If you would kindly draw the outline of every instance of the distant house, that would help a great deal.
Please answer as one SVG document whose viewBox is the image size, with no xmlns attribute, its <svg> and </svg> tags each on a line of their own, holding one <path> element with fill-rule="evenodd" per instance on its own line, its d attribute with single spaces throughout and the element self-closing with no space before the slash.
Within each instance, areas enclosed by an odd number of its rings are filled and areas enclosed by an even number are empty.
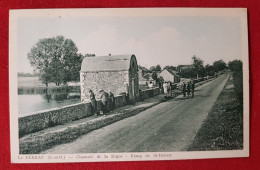
<svg viewBox="0 0 260 170">
<path fill-rule="evenodd" d="M 115 95 L 124 93 L 129 96 L 129 100 L 134 101 L 139 98 L 139 83 L 138 68 L 137 61 L 135 55 L 112 55 L 107 56 L 87 57 L 86 56 L 82 62 L 80 74 L 81 90 L 81 100 L 84 101 L 89 99 L 88 92 L 90 89 L 95 93 L 93 94 L 98 94 L 100 90 L 109 91 L 109 90 Z"/>
<path fill-rule="evenodd" d="M 165 69 L 160 73 L 159 73 L 158 77 L 162 77 L 164 81 L 169 81 L 175 83 L 181 82 L 180 81 L 180 76 L 177 74 L 179 73 L 170 69 Z"/>
</svg>

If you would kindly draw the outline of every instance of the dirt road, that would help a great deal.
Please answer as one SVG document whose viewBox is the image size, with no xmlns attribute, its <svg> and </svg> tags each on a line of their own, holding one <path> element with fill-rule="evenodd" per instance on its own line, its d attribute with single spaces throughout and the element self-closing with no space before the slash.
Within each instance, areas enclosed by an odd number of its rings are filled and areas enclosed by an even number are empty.
<svg viewBox="0 0 260 170">
<path fill-rule="evenodd" d="M 181 95 L 174 99 L 169 100 L 144 111 L 135 116 L 131 117 L 125 119 L 89 133 L 79 138 L 74 142 L 60 145 L 45 151 L 41 154 L 48 153 L 100 153 L 123 152 L 143 152 L 150 151 L 148 152 L 179 151 L 185 151 L 191 143 L 200 127 L 207 116 L 208 113 L 223 88 L 228 77 L 228 75 L 224 75 L 210 82 L 195 89 L 195 98 L 183 98 Z"/>
</svg>

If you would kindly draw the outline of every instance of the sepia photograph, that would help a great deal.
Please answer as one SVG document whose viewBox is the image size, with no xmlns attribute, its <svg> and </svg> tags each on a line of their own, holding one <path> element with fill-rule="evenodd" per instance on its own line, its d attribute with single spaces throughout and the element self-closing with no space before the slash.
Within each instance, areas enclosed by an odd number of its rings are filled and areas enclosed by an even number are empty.
<svg viewBox="0 0 260 170">
<path fill-rule="evenodd" d="M 10 10 L 9 24 L 9 66 L 11 157 L 12 163 L 83 162 L 128 161 L 140 161 L 239 157 L 249 157 L 249 86 L 247 12 L 244 8 L 119 8 L 109 9 L 60 9 Z"/>
</svg>

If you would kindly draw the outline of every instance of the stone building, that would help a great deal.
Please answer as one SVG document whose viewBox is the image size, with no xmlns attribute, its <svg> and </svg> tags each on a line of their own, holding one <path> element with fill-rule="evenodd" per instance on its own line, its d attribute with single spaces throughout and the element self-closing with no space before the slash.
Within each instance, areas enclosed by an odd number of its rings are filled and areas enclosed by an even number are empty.
<svg viewBox="0 0 260 170">
<path fill-rule="evenodd" d="M 176 71 L 169 69 L 164 69 L 158 76 L 158 77 L 162 77 L 164 80 L 165 81 L 169 81 L 175 83 L 179 83 L 180 81 L 180 77 Z"/>
<path fill-rule="evenodd" d="M 81 101 L 88 101 L 89 97 L 87 92 L 91 89 L 98 98 L 100 89 L 107 92 L 110 90 L 114 95 L 118 95 L 124 93 L 128 95 L 130 101 L 134 102 L 138 99 L 139 95 L 139 85 L 138 70 L 138 66 L 137 61 L 135 55 L 116 55 L 112 56 L 111 55 L 107 56 L 85 57 L 82 62 L 80 74 L 81 90 Z"/>
</svg>

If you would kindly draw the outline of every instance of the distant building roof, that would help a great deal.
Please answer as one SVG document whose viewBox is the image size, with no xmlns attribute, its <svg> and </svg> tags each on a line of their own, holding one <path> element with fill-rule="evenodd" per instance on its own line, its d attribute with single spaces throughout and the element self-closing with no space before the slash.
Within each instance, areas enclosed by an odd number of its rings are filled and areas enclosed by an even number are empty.
<svg viewBox="0 0 260 170">
<path fill-rule="evenodd" d="M 136 57 L 133 55 L 113 55 L 111 56 L 103 56 L 89 57 L 85 57 L 82 62 L 81 69 L 82 72 L 86 72 L 103 71 L 128 71 L 130 67 L 130 63 L 131 57 Z"/>
<path fill-rule="evenodd" d="M 164 70 L 167 70 L 170 74 L 174 75 L 178 75 L 178 72 L 170 69 L 165 68 L 167 69 Z"/>
</svg>

